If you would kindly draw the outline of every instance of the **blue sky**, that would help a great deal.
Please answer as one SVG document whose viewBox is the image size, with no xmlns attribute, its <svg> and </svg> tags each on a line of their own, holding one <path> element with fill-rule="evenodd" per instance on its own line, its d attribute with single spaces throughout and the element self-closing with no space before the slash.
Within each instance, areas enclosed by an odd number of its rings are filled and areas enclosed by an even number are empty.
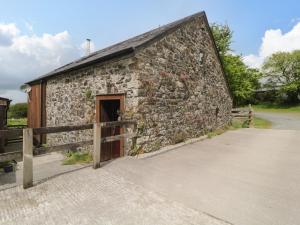
<svg viewBox="0 0 300 225">
<path fill-rule="evenodd" d="M 123 0 L 99 1 L 85 0 L 59 1 L 53 0 L 49 1 L 26 0 L 26 1 L 7 0 L 1 1 L 0 18 L 0 59 L 7 65 L 20 65 L 19 71 L 16 67 L 14 70 L 0 65 L 0 75 L 11 80 L 0 86 L 0 95 L 5 96 L 9 95 L 17 101 L 24 100 L 24 96 L 16 94 L 17 87 L 26 81 L 78 57 L 83 54 L 80 46 L 87 37 L 92 39 L 96 50 L 167 23 L 205 9 L 209 22 L 228 23 L 234 33 L 234 39 L 233 48 L 237 53 L 241 53 L 246 56 L 250 55 L 249 61 L 256 62 L 266 56 L 260 55 L 259 50 L 266 43 L 262 43 L 262 39 L 268 30 L 281 29 L 281 34 L 277 33 L 277 40 L 286 40 L 284 34 L 290 32 L 300 22 L 300 2 L 295 0 L 275 1 L 268 0 L 264 1 L 212 0 L 207 1 L 195 0 Z M 59 46 L 64 46 L 64 50 L 61 51 Z M 44 63 L 45 59 L 49 59 L 49 63 Z M 2 25 L 2 33 L 3 37 L 1 37 L 1 23 Z M 293 46 L 286 49 L 297 48 Z M 269 36 L 265 39 L 269 40 Z M 1 39 L 3 42 L 1 47 Z"/>
</svg>

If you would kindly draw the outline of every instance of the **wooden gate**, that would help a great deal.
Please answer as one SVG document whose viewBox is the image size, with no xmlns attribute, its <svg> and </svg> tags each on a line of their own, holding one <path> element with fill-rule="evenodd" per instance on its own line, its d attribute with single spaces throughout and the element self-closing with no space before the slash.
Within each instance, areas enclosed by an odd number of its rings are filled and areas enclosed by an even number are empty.
<svg viewBox="0 0 300 225">
<path fill-rule="evenodd" d="M 102 95 L 96 97 L 96 122 L 102 123 L 111 122 L 117 121 L 121 119 L 121 116 L 124 111 L 124 95 L 115 94 L 117 95 Z M 120 139 L 115 141 L 103 143 L 101 145 L 101 161 L 106 161 L 115 158 L 117 158 L 124 155 L 124 140 Z M 110 127 L 101 127 L 101 135 L 104 139 L 106 137 L 119 135 L 123 133 L 123 129 L 119 126 L 114 126 Z"/>
</svg>

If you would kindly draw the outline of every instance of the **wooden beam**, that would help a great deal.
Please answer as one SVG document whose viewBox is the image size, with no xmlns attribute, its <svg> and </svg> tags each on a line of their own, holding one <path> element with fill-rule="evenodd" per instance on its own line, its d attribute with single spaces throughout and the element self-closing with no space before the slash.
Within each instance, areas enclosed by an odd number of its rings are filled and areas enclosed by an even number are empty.
<svg viewBox="0 0 300 225">
<path fill-rule="evenodd" d="M 246 114 L 232 114 L 233 117 L 248 117 L 249 113 L 244 113 Z"/>
<path fill-rule="evenodd" d="M 33 186 L 33 132 L 32 128 L 28 128 L 23 130 L 23 188 L 25 189 Z"/>
<path fill-rule="evenodd" d="M 57 133 L 62 132 L 66 132 L 80 130 L 92 129 L 93 128 L 93 124 L 87 124 L 83 125 L 79 125 L 63 126 L 53 127 L 49 127 L 33 128 L 33 134 L 35 135 L 44 134 Z"/>
<path fill-rule="evenodd" d="M 93 168 L 96 169 L 100 167 L 101 153 L 101 124 L 99 123 L 95 123 L 94 126 L 94 131 L 93 148 Z"/>
<path fill-rule="evenodd" d="M 120 140 L 123 138 L 131 138 L 136 137 L 136 133 L 127 133 L 119 135 L 118 135 L 106 137 L 101 138 L 101 142 L 103 143 L 115 141 Z"/>
<path fill-rule="evenodd" d="M 22 136 L 23 132 L 23 130 L 21 129 L 9 129 L 5 130 L 0 130 L 0 137 L 15 136 Z"/>
<path fill-rule="evenodd" d="M 83 125 L 75 125 L 67 126 L 49 127 L 33 128 L 33 134 L 36 135 L 53 133 L 66 132 L 80 130 L 93 129 L 93 124 L 87 124 Z M 137 122 L 132 120 L 128 120 L 126 121 L 119 121 L 105 122 L 101 123 L 101 127 L 105 127 L 122 126 L 134 124 Z"/>
<path fill-rule="evenodd" d="M 16 152 L 11 152 L 0 154 L 0 162 L 7 161 L 15 160 L 21 157 L 22 157 L 23 153 L 20 151 L 14 151 Z"/>
<path fill-rule="evenodd" d="M 101 123 L 101 127 L 107 127 L 122 126 L 136 124 L 137 122 L 133 120 L 126 120 L 124 121 L 117 121 L 107 122 L 103 122 Z"/>
</svg>

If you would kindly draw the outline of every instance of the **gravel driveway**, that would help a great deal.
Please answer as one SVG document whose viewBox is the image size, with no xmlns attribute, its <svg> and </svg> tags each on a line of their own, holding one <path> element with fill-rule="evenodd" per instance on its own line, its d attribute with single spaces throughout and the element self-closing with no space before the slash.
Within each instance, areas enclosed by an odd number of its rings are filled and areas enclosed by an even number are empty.
<svg viewBox="0 0 300 225">
<path fill-rule="evenodd" d="M 276 129 L 295 130 L 300 130 L 300 115 L 295 114 L 291 113 L 283 113 L 263 112 L 255 112 L 255 116 L 265 119 L 266 119 L 272 122 L 272 129 Z"/>
</svg>

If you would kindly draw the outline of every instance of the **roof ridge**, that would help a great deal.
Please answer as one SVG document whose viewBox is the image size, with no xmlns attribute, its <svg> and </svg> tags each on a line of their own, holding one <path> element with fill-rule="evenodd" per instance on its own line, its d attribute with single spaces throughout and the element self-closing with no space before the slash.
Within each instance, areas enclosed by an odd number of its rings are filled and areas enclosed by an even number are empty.
<svg viewBox="0 0 300 225">
<path fill-rule="evenodd" d="M 191 20 L 200 16 L 206 16 L 204 10 L 178 20 L 174 21 L 162 26 L 153 29 L 125 40 L 106 47 L 102 49 L 96 51 L 87 56 L 82 57 L 69 63 L 62 66 L 50 72 L 31 81 L 27 82 L 27 84 L 31 84 L 60 74 L 64 72 L 70 71 L 76 69 L 98 62 L 102 61 L 106 61 L 110 59 L 128 54 L 134 52 L 138 48 L 154 41 L 163 37 L 170 32 L 172 32 L 182 25 Z"/>
</svg>

